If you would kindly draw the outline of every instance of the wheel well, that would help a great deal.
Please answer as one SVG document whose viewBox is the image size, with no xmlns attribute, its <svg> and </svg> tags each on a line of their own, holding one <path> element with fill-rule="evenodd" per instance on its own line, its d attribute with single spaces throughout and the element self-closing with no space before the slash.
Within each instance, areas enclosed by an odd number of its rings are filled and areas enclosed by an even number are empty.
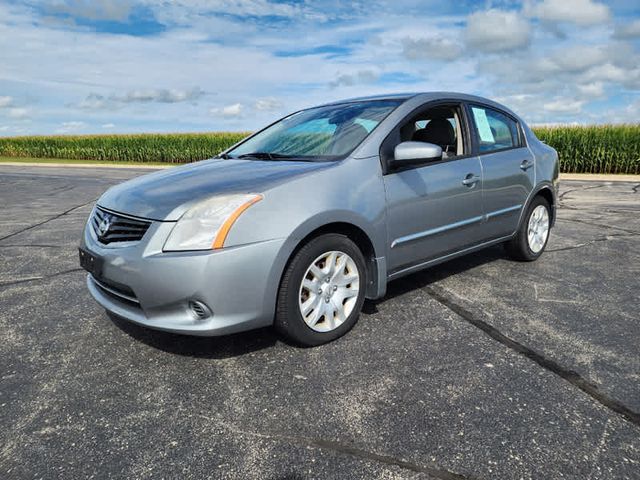
<svg viewBox="0 0 640 480">
<path fill-rule="evenodd" d="M 553 194 L 550 189 L 545 187 L 540 190 L 540 191 L 536 193 L 536 196 L 540 196 L 547 200 L 551 208 L 551 223 L 553 224 L 555 221 L 556 209 L 555 200 Z"/>
<path fill-rule="evenodd" d="M 311 232 L 302 239 L 291 254 L 286 264 L 288 264 L 301 247 L 314 238 L 324 234 L 332 233 L 344 235 L 354 242 L 361 251 L 366 261 L 367 275 L 367 293 L 376 291 L 378 278 L 377 273 L 377 265 L 375 259 L 375 251 L 372 242 L 366 233 L 361 229 L 353 224 L 342 222 L 336 222 L 324 225 Z"/>
</svg>

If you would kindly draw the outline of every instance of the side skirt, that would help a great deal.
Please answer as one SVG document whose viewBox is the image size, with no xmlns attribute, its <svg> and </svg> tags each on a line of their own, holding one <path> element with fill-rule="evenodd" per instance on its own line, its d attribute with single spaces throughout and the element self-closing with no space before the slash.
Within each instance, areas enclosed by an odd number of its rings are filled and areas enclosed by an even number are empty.
<svg viewBox="0 0 640 480">
<path fill-rule="evenodd" d="M 389 274 L 387 278 L 388 281 L 394 280 L 410 274 L 436 265 L 461 256 L 504 242 L 512 238 L 514 235 L 508 235 L 497 239 L 486 242 L 455 252 L 431 260 L 407 267 Z"/>
</svg>

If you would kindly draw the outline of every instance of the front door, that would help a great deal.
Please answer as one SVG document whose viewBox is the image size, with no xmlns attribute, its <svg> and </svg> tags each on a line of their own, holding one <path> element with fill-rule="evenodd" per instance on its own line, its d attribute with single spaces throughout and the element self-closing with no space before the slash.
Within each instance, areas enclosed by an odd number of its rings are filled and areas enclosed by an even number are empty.
<svg viewBox="0 0 640 480">
<path fill-rule="evenodd" d="M 428 104 L 401 122 L 383 144 L 381 151 L 383 160 L 387 166 L 384 177 L 387 207 L 387 249 L 388 269 L 391 274 L 465 248 L 481 241 L 478 231 L 483 218 L 482 197 L 482 171 L 479 157 L 470 155 L 471 147 L 465 114 L 461 104 Z M 405 141 L 421 141 L 439 145 L 444 151 L 442 159 L 397 171 L 393 169 L 392 155 L 394 146 Z"/>
<path fill-rule="evenodd" d="M 478 156 L 442 162 L 386 175 L 384 179 L 387 199 L 388 251 L 388 266 L 390 273 L 418 263 L 434 259 L 478 242 L 479 238 L 477 231 L 482 220 L 482 188 L 481 167 Z"/>
</svg>

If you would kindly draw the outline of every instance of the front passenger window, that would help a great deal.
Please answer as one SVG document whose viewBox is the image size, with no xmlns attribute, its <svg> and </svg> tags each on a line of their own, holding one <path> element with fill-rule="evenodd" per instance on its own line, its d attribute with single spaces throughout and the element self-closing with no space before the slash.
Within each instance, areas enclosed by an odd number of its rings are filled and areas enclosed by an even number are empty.
<svg viewBox="0 0 640 480">
<path fill-rule="evenodd" d="M 477 135 L 476 136 L 479 146 L 479 152 L 488 152 L 510 148 L 520 147 L 520 144 L 517 123 L 509 117 L 495 110 L 477 106 L 472 106 L 471 109 Z"/>
</svg>

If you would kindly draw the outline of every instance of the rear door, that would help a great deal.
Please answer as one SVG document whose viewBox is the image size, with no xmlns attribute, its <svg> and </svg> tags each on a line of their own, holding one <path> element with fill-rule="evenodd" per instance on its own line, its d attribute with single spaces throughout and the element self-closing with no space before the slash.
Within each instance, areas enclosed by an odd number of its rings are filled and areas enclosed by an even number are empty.
<svg viewBox="0 0 640 480">
<path fill-rule="evenodd" d="M 389 167 L 389 161 L 396 145 L 403 141 L 412 140 L 412 130 L 419 129 L 430 120 L 420 120 L 429 117 L 429 107 L 425 107 L 423 113 L 419 112 L 413 114 L 398 125 L 397 129 L 383 143 L 381 154 L 386 166 L 384 178 L 387 206 L 388 254 L 388 267 L 391 274 L 462 249 L 479 241 L 479 229 L 482 219 L 482 171 L 478 157 L 470 154 L 471 146 L 468 136 L 469 131 L 462 104 L 445 105 L 454 110 L 449 121 L 455 123 L 457 150 L 448 158 L 400 170 Z M 442 104 L 436 107 L 442 110 Z"/>
<path fill-rule="evenodd" d="M 525 144 L 524 136 L 517 120 L 505 112 L 488 106 L 477 104 L 468 104 L 468 115 L 471 120 L 474 150 L 478 155 L 482 166 L 483 176 L 483 200 L 485 220 L 482 225 L 482 235 L 487 240 L 503 237 L 511 234 L 516 230 L 521 212 L 525 205 L 527 199 L 535 184 L 535 172 L 534 157 Z"/>
</svg>

